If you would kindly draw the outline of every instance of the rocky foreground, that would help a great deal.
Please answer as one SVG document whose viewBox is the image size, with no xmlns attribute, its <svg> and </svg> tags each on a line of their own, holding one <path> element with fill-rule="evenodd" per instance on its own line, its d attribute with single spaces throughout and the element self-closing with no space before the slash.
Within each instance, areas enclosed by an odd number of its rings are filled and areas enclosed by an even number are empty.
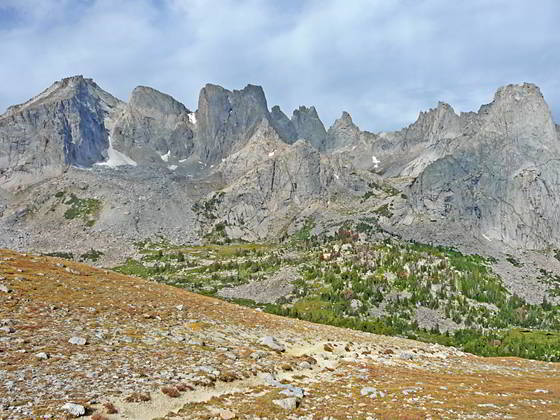
<svg viewBox="0 0 560 420">
<path fill-rule="evenodd" d="M 156 418 L 215 419 L 296 419 L 379 419 L 556 418 L 560 412 L 560 365 L 512 358 L 480 358 L 451 348 L 325 326 L 270 315 L 175 288 L 60 259 L 28 255 L 2 250 L 0 256 L 0 419 L 85 417 L 97 419 L 151 419 Z"/>
</svg>

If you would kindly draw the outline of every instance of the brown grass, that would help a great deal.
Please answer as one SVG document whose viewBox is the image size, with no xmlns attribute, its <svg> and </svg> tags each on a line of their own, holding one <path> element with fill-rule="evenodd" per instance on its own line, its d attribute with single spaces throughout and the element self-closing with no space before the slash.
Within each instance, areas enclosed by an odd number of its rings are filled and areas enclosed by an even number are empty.
<svg viewBox="0 0 560 420">
<path fill-rule="evenodd" d="M 147 394 L 139 393 L 140 392 L 135 392 L 133 393 L 127 397 L 125 399 L 126 402 L 144 402 L 151 401 L 151 397 Z"/>
<path fill-rule="evenodd" d="M 115 407 L 113 403 L 109 402 L 108 402 L 104 404 L 104 406 L 108 414 L 117 414 L 118 412 L 117 408 Z"/>
<path fill-rule="evenodd" d="M 161 392 L 166 395 L 172 398 L 176 398 L 180 396 L 180 393 L 178 389 L 174 387 L 168 386 L 161 388 Z"/>
</svg>

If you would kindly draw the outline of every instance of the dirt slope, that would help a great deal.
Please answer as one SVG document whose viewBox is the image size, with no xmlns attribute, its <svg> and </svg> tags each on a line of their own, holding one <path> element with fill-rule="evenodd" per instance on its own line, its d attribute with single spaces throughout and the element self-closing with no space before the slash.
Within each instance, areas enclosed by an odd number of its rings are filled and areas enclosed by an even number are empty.
<svg viewBox="0 0 560 420">
<path fill-rule="evenodd" d="M 0 249 L 0 418 L 64 418 L 70 415 L 60 408 L 69 401 L 86 407 L 86 415 L 101 419 L 204 418 L 333 419 L 544 418 L 560 418 L 560 365 L 512 358 L 481 358 L 440 346 L 347 330 L 278 317 L 174 288 L 59 259 L 20 254 Z M 285 351 L 276 351 L 259 342 L 271 335 Z M 143 402 L 129 402 L 137 399 L 150 399 Z"/>
</svg>

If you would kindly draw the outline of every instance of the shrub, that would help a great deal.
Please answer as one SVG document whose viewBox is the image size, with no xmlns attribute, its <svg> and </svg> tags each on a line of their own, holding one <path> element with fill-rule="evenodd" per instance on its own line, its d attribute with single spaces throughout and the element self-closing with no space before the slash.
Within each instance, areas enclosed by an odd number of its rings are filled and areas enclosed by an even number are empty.
<svg viewBox="0 0 560 420">
<path fill-rule="evenodd" d="M 150 395 L 137 392 L 133 393 L 127 397 L 125 399 L 126 402 L 144 402 L 151 401 L 151 399 Z"/>
<path fill-rule="evenodd" d="M 115 407 L 113 403 L 109 402 L 108 402 L 104 404 L 104 406 L 108 414 L 117 414 L 118 412 L 117 408 Z"/>
<path fill-rule="evenodd" d="M 162 393 L 172 398 L 176 398 L 180 396 L 180 393 L 177 388 L 168 386 L 166 387 L 162 387 L 161 390 Z"/>
</svg>

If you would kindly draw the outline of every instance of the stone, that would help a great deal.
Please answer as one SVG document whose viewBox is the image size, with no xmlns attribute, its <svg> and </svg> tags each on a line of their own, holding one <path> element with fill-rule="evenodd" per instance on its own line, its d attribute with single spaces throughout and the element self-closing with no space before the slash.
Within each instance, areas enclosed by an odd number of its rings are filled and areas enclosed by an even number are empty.
<svg viewBox="0 0 560 420">
<path fill-rule="evenodd" d="M 285 350 L 285 346 L 281 343 L 274 337 L 270 336 L 265 336 L 259 340 L 259 344 L 263 345 L 275 351 L 282 352 L 286 351 Z"/>
<path fill-rule="evenodd" d="M 417 356 L 413 353 L 409 352 L 402 352 L 399 354 L 399 358 L 403 360 L 414 360 L 416 357 Z"/>
<path fill-rule="evenodd" d="M 83 416 L 84 416 L 86 412 L 85 407 L 79 404 L 71 403 L 70 402 L 65 404 L 61 407 L 61 410 L 65 411 L 71 415 L 78 417 Z"/>
<path fill-rule="evenodd" d="M 220 418 L 224 420 L 229 420 L 234 419 L 237 417 L 236 413 L 230 410 L 226 409 L 220 411 Z"/>
<path fill-rule="evenodd" d="M 368 396 L 372 398 L 377 398 L 377 396 L 381 397 L 381 398 L 385 397 L 385 393 L 382 391 L 380 391 L 373 387 L 363 387 L 359 393 L 363 396 Z"/>
<path fill-rule="evenodd" d="M 297 398 L 293 397 L 292 398 L 288 398 L 276 400 L 271 401 L 276 405 L 286 410 L 292 410 L 297 408 L 299 404 L 299 400 Z"/>
<path fill-rule="evenodd" d="M 14 333 L 15 331 L 15 329 L 9 326 L 2 326 L 4 327 L 0 327 L 0 332 L 7 333 Z"/>
<path fill-rule="evenodd" d="M 309 107 L 301 106 L 298 109 L 294 110 L 291 120 L 296 130 L 299 139 L 305 139 L 315 148 L 320 151 L 324 151 L 327 134 L 323 124 L 320 119 L 314 106 Z"/>
<path fill-rule="evenodd" d="M 2 165 L 5 172 L 0 184 L 7 188 L 19 185 L 28 185 L 42 179 L 62 174 L 69 164 L 81 167 L 91 167 L 95 162 L 102 161 L 108 145 L 108 136 L 104 120 L 114 111 L 124 104 L 101 89 L 90 79 L 86 79 L 81 76 L 74 76 L 56 82 L 49 88 L 29 101 L 19 105 L 10 107 L 0 120 L 0 155 L 8 157 L 8 161 Z M 7 150 L 18 151 L 12 154 Z"/>
<path fill-rule="evenodd" d="M 9 287 L 4 284 L 0 284 L 0 292 L 6 293 L 10 293 L 12 291 Z"/>
<path fill-rule="evenodd" d="M 50 356 L 46 353 L 44 352 L 40 352 L 35 355 L 37 359 L 45 360 L 49 359 Z"/>
<path fill-rule="evenodd" d="M 71 337 L 68 341 L 70 344 L 79 345 L 85 345 L 87 344 L 87 340 L 86 338 L 74 336 L 75 337 Z"/>
<path fill-rule="evenodd" d="M 275 130 L 283 141 L 289 144 L 294 143 L 298 138 L 298 134 L 296 129 L 294 125 L 290 119 L 283 112 L 277 104 L 271 108 L 270 116 L 271 118 L 271 123 Z"/>
</svg>

